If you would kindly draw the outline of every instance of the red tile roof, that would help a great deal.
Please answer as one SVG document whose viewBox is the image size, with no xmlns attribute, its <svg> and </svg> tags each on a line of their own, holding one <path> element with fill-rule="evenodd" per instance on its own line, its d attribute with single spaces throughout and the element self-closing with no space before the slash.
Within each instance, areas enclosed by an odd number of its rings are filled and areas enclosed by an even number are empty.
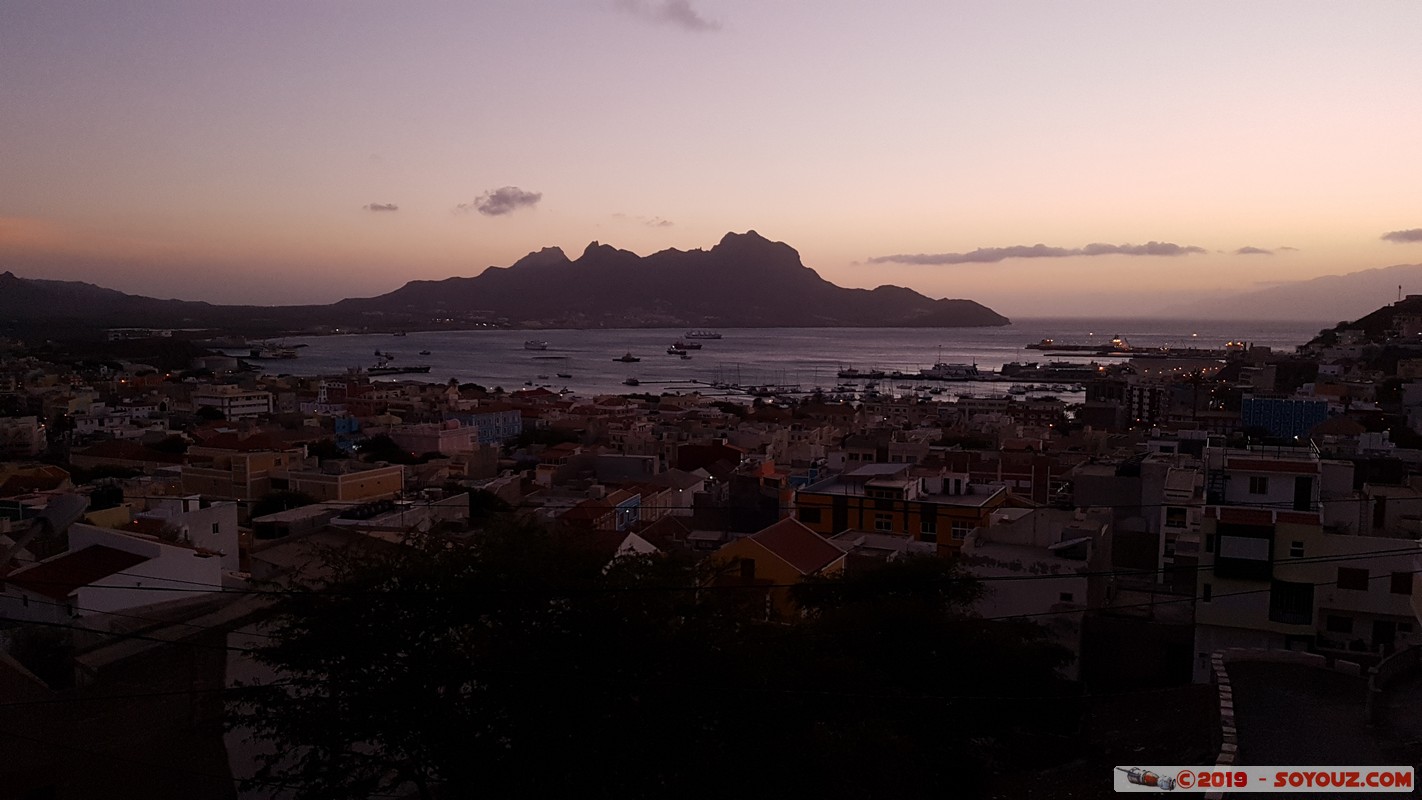
<svg viewBox="0 0 1422 800">
<path fill-rule="evenodd" d="M 133 461 L 181 464 L 184 459 L 182 454 L 158 451 L 130 441 L 116 439 L 97 443 L 81 451 L 76 451 L 75 455 L 112 459 L 119 459 Z"/>
<path fill-rule="evenodd" d="M 287 443 L 278 438 L 265 433 L 260 433 L 245 437 L 229 432 L 216 435 L 201 442 L 200 447 L 246 452 L 265 451 L 281 451 L 295 448 L 295 446 Z"/>
<path fill-rule="evenodd" d="M 805 575 L 812 574 L 843 557 L 845 553 L 829 541 L 793 518 L 786 518 L 749 537 Z"/>
<path fill-rule="evenodd" d="M 148 560 L 147 557 L 100 545 L 92 545 L 81 550 L 69 553 L 6 576 L 6 581 L 33 592 L 62 601 L 78 589 Z"/>
</svg>

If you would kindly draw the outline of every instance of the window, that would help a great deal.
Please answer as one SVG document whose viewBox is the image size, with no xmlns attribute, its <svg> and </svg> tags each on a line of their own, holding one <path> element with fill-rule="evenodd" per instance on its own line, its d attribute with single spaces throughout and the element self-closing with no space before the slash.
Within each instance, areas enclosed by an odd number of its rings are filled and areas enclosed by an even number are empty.
<svg viewBox="0 0 1422 800">
<path fill-rule="evenodd" d="M 1413 574 L 1409 572 L 1393 572 L 1391 576 L 1390 586 L 1390 590 L 1392 594 L 1411 595 L 1413 592 Z"/>
<path fill-rule="evenodd" d="M 1063 592 L 1059 594 L 1059 602 L 1069 603 L 1074 602 L 1074 594 L 1070 592 Z"/>
<path fill-rule="evenodd" d="M 951 535 L 954 540 L 959 541 L 963 540 L 976 526 L 971 523 L 965 522 L 958 522 L 954 521 L 951 526 Z"/>
<path fill-rule="evenodd" d="M 1337 588 L 1343 589 L 1367 591 L 1369 587 L 1369 571 L 1365 568 L 1355 568 L 1339 567 L 1337 571 Z"/>
<path fill-rule="evenodd" d="M 810 525 L 821 523 L 821 509 L 817 508 L 801 507 L 798 511 L 798 516 L 800 521 Z"/>
<path fill-rule="evenodd" d="M 1275 580 L 1271 584 L 1269 617 L 1271 621 L 1287 624 L 1308 625 L 1313 623 L 1313 608 L 1314 585 L 1310 583 L 1302 583 L 1279 581 Z"/>
<path fill-rule="evenodd" d="M 754 579 L 756 569 L 756 565 L 754 559 L 744 558 L 739 561 L 739 569 L 740 577 L 744 579 Z"/>
<path fill-rule="evenodd" d="M 876 514 L 874 520 L 874 527 L 875 531 L 884 532 L 890 532 L 893 528 L 893 516 L 890 514 Z"/>
<path fill-rule="evenodd" d="M 1206 534 L 1205 539 L 1205 551 L 1209 553 L 1215 553 L 1215 534 Z"/>
<path fill-rule="evenodd" d="M 937 543 L 937 527 L 935 519 L 922 519 L 920 525 L 920 540 L 926 542 L 933 543 Z"/>
<path fill-rule="evenodd" d="M 1300 558 L 1304 557 L 1304 541 L 1292 541 L 1290 547 L 1289 555 L 1293 558 Z"/>
<path fill-rule="evenodd" d="M 1202 602 L 1212 602 L 1212 583 L 1202 583 Z"/>
<path fill-rule="evenodd" d="M 1353 619 L 1349 617 L 1334 615 L 1329 615 L 1326 620 L 1326 632 L 1347 634 L 1351 634 L 1353 630 Z"/>
<path fill-rule="evenodd" d="M 220 533 L 220 524 L 215 522 L 211 526 L 211 533 L 216 534 Z"/>
<path fill-rule="evenodd" d="M 1167 507 L 1165 513 L 1165 526 L 1175 528 L 1186 527 L 1187 523 L 1187 513 L 1185 508 L 1177 507 Z"/>
<path fill-rule="evenodd" d="M 1411 633 L 1413 628 L 1411 622 L 1398 622 L 1396 626 L 1396 631 L 1399 633 Z"/>
<path fill-rule="evenodd" d="M 1263 476 L 1249 476 L 1248 490 L 1249 494 L 1256 495 L 1264 495 L 1268 494 L 1268 478 Z"/>
</svg>

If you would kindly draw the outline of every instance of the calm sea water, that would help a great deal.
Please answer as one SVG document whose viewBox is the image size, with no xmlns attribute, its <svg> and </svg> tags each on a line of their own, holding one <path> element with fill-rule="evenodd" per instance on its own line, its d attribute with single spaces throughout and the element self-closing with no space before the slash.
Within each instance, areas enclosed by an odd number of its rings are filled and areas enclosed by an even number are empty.
<svg viewBox="0 0 1422 800">
<path fill-rule="evenodd" d="M 683 335 L 685 329 L 659 329 L 415 332 L 402 336 L 366 334 L 287 339 L 286 345 L 304 344 L 298 359 L 263 362 L 267 370 L 298 375 L 331 375 L 376 363 L 376 351 L 395 355 L 392 364 L 430 364 L 430 373 L 379 377 L 383 380 L 457 381 L 513 389 L 533 384 L 585 394 L 696 389 L 698 382 L 834 387 L 840 368 L 916 371 L 937 362 L 974 363 L 981 369 L 997 370 L 1004 362 L 1060 360 L 1087 362 L 1094 357 L 1056 357 L 1023 347 L 1047 337 L 1062 343 L 1106 342 L 1119 335 L 1135 346 L 1220 347 L 1230 339 L 1289 350 L 1313 337 L 1322 326 L 1315 322 L 1203 322 L 1133 319 L 1024 319 L 1000 328 L 900 329 L 802 328 L 724 329 L 720 340 L 701 340 L 704 346 L 687 361 L 665 353 L 668 346 Z M 1007 384 L 952 384 L 955 393 L 967 385 L 976 394 L 1001 393 Z M 522 343 L 531 338 L 550 343 L 546 351 L 527 351 Z M 621 363 L 613 360 L 627 352 L 642 359 L 637 363 Z M 642 382 L 635 391 L 622 383 L 630 376 Z"/>
</svg>

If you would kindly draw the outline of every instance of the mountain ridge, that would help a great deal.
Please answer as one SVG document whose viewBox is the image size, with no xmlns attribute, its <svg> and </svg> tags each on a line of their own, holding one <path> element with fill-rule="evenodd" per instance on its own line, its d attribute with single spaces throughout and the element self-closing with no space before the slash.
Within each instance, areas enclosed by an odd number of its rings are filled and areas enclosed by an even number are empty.
<svg viewBox="0 0 1422 800">
<path fill-rule="evenodd" d="M 1009 319 L 973 300 L 928 297 L 906 287 L 846 288 L 833 284 L 802 263 L 798 252 L 787 243 L 771 241 L 753 230 L 727 234 L 710 250 L 663 250 L 644 257 L 594 240 L 573 260 L 558 246 L 532 251 L 508 266 L 491 266 L 476 275 L 409 281 L 395 290 L 370 297 L 347 298 L 330 304 L 290 306 L 217 305 L 203 301 L 161 300 L 82 283 L 19 278 L 9 271 L 0 276 L 0 319 L 18 322 L 59 321 L 91 327 L 230 327 L 285 329 L 327 326 L 375 328 L 460 327 L 491 323 L 520 328 L 575 327 L 959 327 L 1008 325 Z"/>
<path fill-rule="evenodd" d="M 1162 317 L 1185 318 L 1288 320 L 1315 320 L 1331 325 L 1341 320 L 1353 320 L 1365 316 L 1382 304 L 1395 300 L 1397 287 L 1411 285 L 1416 293 L 1422 289 L 1422 264 L 1399 264 L 1325 276 L 1158 309 L 1157 315 Z"/>
</svg>

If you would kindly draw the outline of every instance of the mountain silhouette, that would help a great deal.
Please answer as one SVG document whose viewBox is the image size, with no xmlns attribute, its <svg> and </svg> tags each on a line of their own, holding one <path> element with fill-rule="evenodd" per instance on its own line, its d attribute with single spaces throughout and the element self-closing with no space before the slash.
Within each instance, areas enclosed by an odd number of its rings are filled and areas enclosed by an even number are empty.
<svg viewBox="0 0 1422 800">
<path fill-rule="evenodd" d="M 489 267 L 477 276 L 411 281 L 395 291 L 374 297 L 345 299 L 329 305 L 285 306 L 230 306 L 136 296 L 84 283 L 19 278 L 8 272 L 0 275 L 0 318 L 22 323 L 43 321 L 88 327 L 228 327 L 254 329 L 308 329 L 314 326 L 398 328 L 439 327 L 492 319 L 513 327 L 950 327 L 1007 325 L 1009 320 L 977 302 L 964 299 L 933 299 L 903 287 L 881 286 L 872 290 L 837 287 L 803 264 L 797 251 L 785 243 L 770 241 L 752 230 L 743 234 L 729 233 L 711 250 L 664 250 L 644 257 L 594 241 L 574 260 L 554 246 L 531 253 L 507 267 Z"/>
</svg>

